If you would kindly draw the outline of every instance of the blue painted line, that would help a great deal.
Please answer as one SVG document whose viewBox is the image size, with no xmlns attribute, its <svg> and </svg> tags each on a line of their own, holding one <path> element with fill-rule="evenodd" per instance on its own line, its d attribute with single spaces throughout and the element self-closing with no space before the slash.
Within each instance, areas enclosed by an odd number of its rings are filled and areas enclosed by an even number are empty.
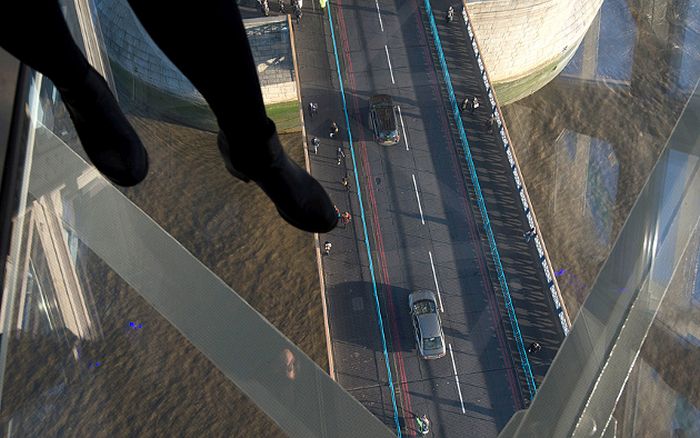
<svg viewBox="0 0 700 438">
<path fill-rule="evenodd" d="M 490 225 L 490 221 L 483 196 L 467 138 L 461 117 L 461 115 L 451 80 L 431 6 L 430 0 L 424 0 L 425 5 L 438 54 L 444 78 L 446 83 L 454 117 L 456 121 L 477 199 L 483 223 L 483 227 L 486 233 L 493 261 L 495 265 L 505 304 L 521 360 L 522 367 L 528 384 L 530 399 L 533 399 L 537 389 L 520 331 L 518 322 L 501 262 L 494 235 Z"/>
<path fill-rule="evenodd" d="M 397 436 L 400 438 L 402 434 L 397 405 L 387 346 L 384 326 L 381 311 L 370 246 L 368 238 L 368 233 L 365 212 L 363 205 L 357 166 L 350 125 L 346 99 L 340 66 L 333 23 L 331 12 L 330 0 L 326 8 L 331 31 L 336 68 L 339 82 L 345 120 L 348 136 L 349 146 L 353 165 L 356 191 L 358 198 L 364 235 L 364 240 L 368 257 L 370 274 L 372 283 L 376 309 L 387 373 L 390 390 L 395 422 L 397 430 Z"/>
</svg>

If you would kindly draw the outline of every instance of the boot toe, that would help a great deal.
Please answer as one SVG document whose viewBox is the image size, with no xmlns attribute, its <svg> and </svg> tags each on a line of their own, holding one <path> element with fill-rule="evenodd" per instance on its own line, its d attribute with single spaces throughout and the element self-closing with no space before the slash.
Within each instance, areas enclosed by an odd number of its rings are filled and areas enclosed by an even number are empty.
<svg viewBox="0 0 700 438">
<path fill-rule="evenodd" d="M 289 223 L 297 228 L 309 232 L 323 233 L 331 231 L 337 224 L 338 218 L 333 204 L 325 190 L 318 181 L 302 168 L 292 161 L 285 157 L 283 165 L 263 178 L 254 181 L 261 187 L 275 204 L 280 215 Z"/>
<path fill-rule="evenodd" d="M 270 196 L 271 200 L 275 203 L 282 218 L 292 225 L 304 231 L 318 233 L 325 233 L 330 231 L 336 227 L 338 222 L 338 217 L 332 202 L 322 186 L 310 175 L 306 174 L 308 179 L 303 185 L 305 189 L 301 199 L 293 195 L 294 190 L 290 193 L 281 196 L 281 199 L 275 196 Z"/>
</svg>

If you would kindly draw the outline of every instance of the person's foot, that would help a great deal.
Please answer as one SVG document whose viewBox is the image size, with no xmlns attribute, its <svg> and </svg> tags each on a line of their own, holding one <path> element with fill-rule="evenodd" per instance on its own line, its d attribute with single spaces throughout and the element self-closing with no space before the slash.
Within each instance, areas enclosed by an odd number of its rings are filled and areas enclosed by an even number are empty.
<svg viewBox="0 0 700 438">
<path fill-rule="evenodd" d="M 253 180 L 267 195 L 275 205 L 281 217 L 295 227 L 304 231 L 323 233 L 330 231 L 337 226 L 338 219 L 332 202 L 320 183 L 307 172 L 290 159 L 282 149 L 278 135 L 274 133 L 266 146 L 274 157 L 270 165 L 258 169 L 246 168 L 242 162 L 238 168 L 234 166 L 229 153 L 230 147 L 226 136 L 223 131 L 219 131 L 217 142 L 228 171 L 234 176 L 246 182 Z"/>
<path fill-rule="evenodd" d="M 91 161 L 100 172 L 117 185 L 126 187 L 136 185 L 144 179 L 148 172 L 148 155 L 141 141 L 121 110 L 106 82 L 96 70 L 89 68 L 85 79 L 81 82 L 66 88 L 57 87 L 72 120 L 83 147 Z"/>
</svg>

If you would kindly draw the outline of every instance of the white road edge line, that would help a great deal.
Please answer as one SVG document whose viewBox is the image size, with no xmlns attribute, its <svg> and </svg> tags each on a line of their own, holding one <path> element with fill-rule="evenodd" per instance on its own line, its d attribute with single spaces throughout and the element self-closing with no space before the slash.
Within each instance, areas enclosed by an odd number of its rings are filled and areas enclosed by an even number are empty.
<svg viewBox="0 0 700 438">
<path fill-rule="evenodd" d="M 403 133 L 404 142 L 406 146 L 406 150 L 409 151 L 409 146 L 407 137 L 405 127 L 402 116 L 400 106 L 397 105 L 397 107 L 401 124 Z"/>
<path fill-rule="evenodd" d="M 431 251 L 429 251 L 429 255 L 433 276 L 435 285 L 437 292 L 437 294 L 441 312 L 444 312 L 444 309 L 443 304 L 441 298 L 440 291 L 437 278 L 436 276 L 436 272 Z"/>
<path fill-rule="evenodd" d="M 388 63 L 389 68 L 392 82 L 392 84 L 395 84 L 395 82 L 392 67 L 390 59 L 387 45 L 385 43 L 385 52 L 387 57 Z"/>
<path fill-rule="evenodd" d="M 379 6 L 378 1 L 379 0 L 375 0 L 375 3 L 379 19 L 380 27 L 382 32 L 384 32 L 382 20 Z"/>
<path fill-rule="evenodd" d="M 449 349 L 452 362 L 453 369 L 455 377 L 458 393 L 460 401 L 462 413 L 464 414 L 466 413 L 464 405 L 463 397 L 461 392 L 461 388 L 460 388 L 458 375 L 457 373 L 455 361 L 452 349 L 451 344 L 448 344 Z"/>
<path fill-rule="evenodd" d="M 417 187 L 416 179 L 414 174 L 412 174 L 413 183 L 417 200 L 422 223 L 424 226 L 425 222 L 423 212 Z"/>
</svg>

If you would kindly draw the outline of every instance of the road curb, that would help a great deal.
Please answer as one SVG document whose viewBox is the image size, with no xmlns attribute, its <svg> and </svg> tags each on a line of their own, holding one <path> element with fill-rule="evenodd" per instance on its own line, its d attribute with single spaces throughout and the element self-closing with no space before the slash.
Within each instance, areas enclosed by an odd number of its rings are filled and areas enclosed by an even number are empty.
<svg viewBox="0 0 700 438">
<path fill-rule="evenodd" d="M 321 294 L 324 328 L 326 342 L 328 361 L 328 371 L 331 378 L 336 382 L 336 378 L 330 333 L 327 302 L 326 296 L 325 277 L 320 249 L 320 241 L 318 233 L 314 233 L 314 249 L 316 257 Z M 290 32 L 290 41 L 292 52 L 292 60 L 294 68 L 294 72 L 301 124 L 301 130 L 304 154 L 305 168 L 311 174 L 310 158 L 309 153 L 304 118 L 304 109 L 301 97 L 299 73 L 297 61 L 294 33 L 291 16 L 287 14 L 287 21 Z"/>
</svg>

